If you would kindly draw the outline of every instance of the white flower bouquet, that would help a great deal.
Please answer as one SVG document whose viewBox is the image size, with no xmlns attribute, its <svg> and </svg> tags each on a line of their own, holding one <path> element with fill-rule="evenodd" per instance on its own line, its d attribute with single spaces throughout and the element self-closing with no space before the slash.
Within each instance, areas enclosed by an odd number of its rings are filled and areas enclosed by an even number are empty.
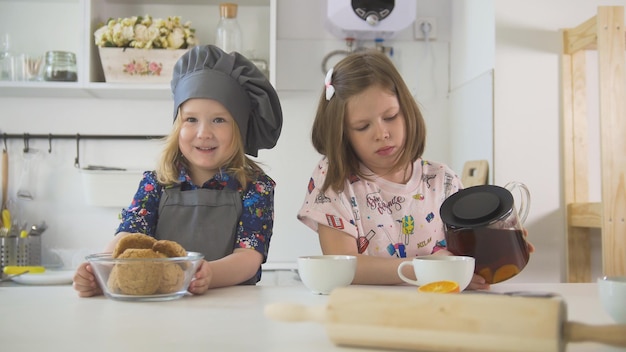
<svg viewBox="0 0 626 352">
<path fill-rule="evenodd" d="M 142 16 L 135 16 L 127 18 L 110 19 L 94 32 L 95 44 L 99 47 L 113 47 L 145 49 L 186 49 L 198 44 L 195 36 L 195 29 L 191 28 L 191 22 L 181 23 L 180 16 L 172 16 L 165 19 L 154 19 L 149 15 Z"/>
</svg>

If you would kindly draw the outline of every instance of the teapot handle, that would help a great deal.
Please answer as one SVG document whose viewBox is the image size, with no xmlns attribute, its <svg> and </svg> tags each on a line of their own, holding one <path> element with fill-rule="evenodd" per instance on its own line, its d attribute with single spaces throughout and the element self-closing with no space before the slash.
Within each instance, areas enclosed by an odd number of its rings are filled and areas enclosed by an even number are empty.
<svg viewBox="0 0 626 352">
<path fill-rule="evenodd" d="M 513 181 L 506 184 L 504 188 L 512 192 L 516 189 L 520 190 L 521 197 L 520 204 L 518 210 L 519 221 L 523 224 L 527 218 L 530 206 L 530 193 L 526 185 L 520 182 Z"/>
</svg>

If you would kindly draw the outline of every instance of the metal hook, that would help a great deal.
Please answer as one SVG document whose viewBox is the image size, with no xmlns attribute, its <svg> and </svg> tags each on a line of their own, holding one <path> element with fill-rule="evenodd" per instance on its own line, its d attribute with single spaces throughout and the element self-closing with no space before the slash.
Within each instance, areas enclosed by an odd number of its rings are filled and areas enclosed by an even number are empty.
<svg viewBox="0 0 626 352">
<path fill-rule="evenodd" d="M 48 137 L 49 145 L 49 147 L 48 152 L 51 153 L 52 149 L 52 134 L 50 133 Z"/>
<path fill-rule="evenodd" d="M 79 150 L 80 134 L 76 134 L 76 156 L 74 165 L 75 167 L 80 169 L 79 158 Z"/>
<path fill-rule="evenodd" d="M 29 135 L 28 133 L 24 133 L 24 147 L 23 151 L 24 153 L 28 153 L 29 151 Z"/>
</svg>

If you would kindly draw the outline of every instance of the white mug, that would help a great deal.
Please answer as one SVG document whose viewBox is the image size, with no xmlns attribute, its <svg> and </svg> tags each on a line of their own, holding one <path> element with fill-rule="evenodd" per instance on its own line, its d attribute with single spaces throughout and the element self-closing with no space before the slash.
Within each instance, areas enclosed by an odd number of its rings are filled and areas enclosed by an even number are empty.
<svg viewBox="0 0 626 352">
<path fill-rule="evenodd" d="M 410 261 L 402 262 L 398 267 L 397 272 L 400 278 L 407 283 L 414 285 L 419 286 L 438 281 L 452 281 L 457 282 L 461 291 L 468 286 L 472 279 L 475 266 L 475 258 L 467 256 L 456 256 L 433 255 L 429 256 L 416 257 Z M 417 280 L 413 280 L 406 277 L 402 272 L 402 268 L 406 266 L 412 266 Z"/>
</svg>

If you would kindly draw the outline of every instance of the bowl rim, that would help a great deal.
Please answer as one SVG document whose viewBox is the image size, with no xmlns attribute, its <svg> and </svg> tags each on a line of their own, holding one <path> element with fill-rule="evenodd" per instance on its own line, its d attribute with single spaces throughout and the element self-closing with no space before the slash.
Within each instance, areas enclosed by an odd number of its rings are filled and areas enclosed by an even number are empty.
<svg viewBox="0 0 626 352">
<path fill-rule="evenodd" d="M 417 256 L 412 258 L 411 260 L 416 260 L 437 261 L 452 262 L 456 261 L 465 262 L 475 262 L 476 260 L 473 256 L 457 255 L 425 255 L 423 256 Z"/>
<path fill-rule="evenodd" d="M 194 261 L 204 259 L 204 254 L 197 252 L 187 252 L 187 256 L 183 257 L 150 258 L 112 258 L 112 252 L 105 252 L 103 253 L 96 253 L 88 255 L 85 258 L 88 262 L 93 263 L 101 262 L 112 263 L 124 263 L 145 261 L 148 259 L 149 261 L 166 262 Z"/>
<path fill-rule="evenodd" d="M 598 278 L 597 281 L 599 283 L 603 282 L 610 283 L 626 284 L 626 276 L 612 275 L 608 275 L 610 276 L 603 276 Z"/>
<path fill-rule="evenodd" d="M 357 259 L 357 257 L 353 255 L 325 255 L 321 254 L 323 255 L 314 255 L 302 256 L 298 257 L 298 260 L 347 260 L 351 261 Z"/>
</svg>

